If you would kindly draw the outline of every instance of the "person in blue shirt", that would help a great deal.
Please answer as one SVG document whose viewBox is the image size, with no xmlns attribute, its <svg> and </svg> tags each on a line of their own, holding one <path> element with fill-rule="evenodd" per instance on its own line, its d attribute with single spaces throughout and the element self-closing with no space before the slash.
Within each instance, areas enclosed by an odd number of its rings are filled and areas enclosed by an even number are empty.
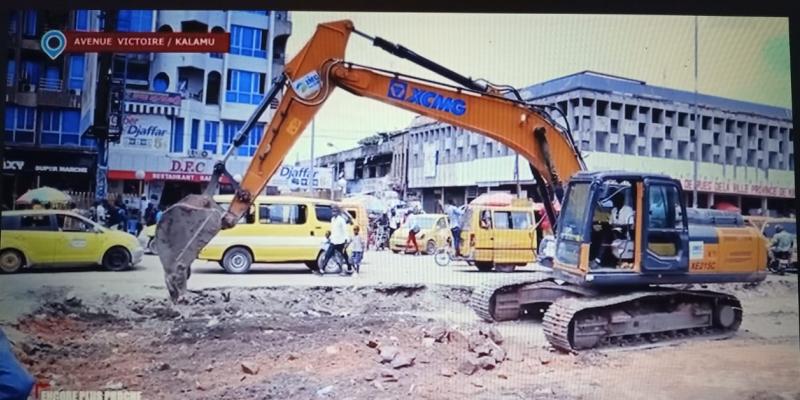
<svg viewBox="0 0 800 400">
<path fill-rule="evenodd" d="M 453 243 L 456 256 L 460 256 L 461 225 L 460 227 L 462 212 L 455 204 L 452 197 L 445 206 L 440 200 L 439 202 L 440 206 L 445 213 L 447 214 L 453 238 Z"/>
<path fill-rule="evenodd" d="M 27 400 L 35 383 L 34 379 L 20 364 L 15 357 L 9 342 L 2 329 L 0 329 L 0 399 L 7 400 Z"/>
</svg>

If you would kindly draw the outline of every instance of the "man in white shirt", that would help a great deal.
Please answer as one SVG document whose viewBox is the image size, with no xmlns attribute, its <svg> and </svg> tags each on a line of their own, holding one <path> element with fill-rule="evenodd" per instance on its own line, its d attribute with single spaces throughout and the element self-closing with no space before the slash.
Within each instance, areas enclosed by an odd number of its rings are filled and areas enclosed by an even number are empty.
<svg viewBox="0 0 800 400">
<path fill-rule="evenodd" d="M 349 237 L 347 230 L 347 223 L 338 206 L 333 205 L 332 208 L 331 233 L 329 238 L 330 243 L 324 257 L 322 264 L 318 266 L 318 271 L 320 275 L 324 275 L 325 271 L 325 267 L 332 256 L 336 252 L 340 253 L 343 257 L 347 265 L 348 270 L 353 270 L 349 259 L 344 249 Z"/>
</svg>

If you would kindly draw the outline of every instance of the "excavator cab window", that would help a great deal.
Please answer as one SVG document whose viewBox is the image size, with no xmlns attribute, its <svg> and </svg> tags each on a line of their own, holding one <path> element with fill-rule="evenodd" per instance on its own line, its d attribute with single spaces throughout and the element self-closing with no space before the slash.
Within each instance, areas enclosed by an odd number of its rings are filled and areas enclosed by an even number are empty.
<svg viewBox="0 0 800 400">
<path fill-rule="evenodd" d="M 635 216 L 637 211 L 635 201 L 635 187 L 630 181 L 605 181 L 599 189 L 597 199 L 594 205 L 592 219 L 592 240 L 590 248 L 590 256 L 596 266 L 602 268 L 615 268 L 625 263 L 633 262 L 635 238 Z"/>
</svg>

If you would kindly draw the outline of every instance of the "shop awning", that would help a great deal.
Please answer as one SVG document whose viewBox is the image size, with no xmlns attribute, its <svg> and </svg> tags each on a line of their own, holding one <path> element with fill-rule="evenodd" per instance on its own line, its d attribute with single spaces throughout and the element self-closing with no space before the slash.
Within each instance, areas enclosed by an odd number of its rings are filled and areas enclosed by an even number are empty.
<svg viewBox="0 0 800 400">
<path fill-rule="evenodd" d="M 142 103 L 132 102 L 125 102 L 125 109 L 126 113 L 143 114 L 154 114 L 159 115 L 172 116 L 177 115 L 179 111 L 179 107 L 175 106 L 167 105 L 158 105 Z"/>
</svg>

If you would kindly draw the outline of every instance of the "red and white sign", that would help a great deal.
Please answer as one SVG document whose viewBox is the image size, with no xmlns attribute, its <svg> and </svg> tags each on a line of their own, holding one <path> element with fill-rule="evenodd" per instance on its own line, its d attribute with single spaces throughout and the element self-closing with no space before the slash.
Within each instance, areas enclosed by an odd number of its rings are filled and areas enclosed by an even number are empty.
<svg viewBox="0 0 800 400">
<path fill-rule="evenodd" d="M 709 192 L 738 194 L 758 196 L 780 197 L 787 198 L 795 198 L 795 188 L 790 188 L 771 185 L 727 182 L 723 182 L 706 180 L 697 180 L 697 190 Z M 682 179 L 681 183 L 685 191 L 689 191 L 694 190 L 693 179 Z"/>
<path fill-rule="evenodd" d="M 86 32 L 66 31 L 65 34 L 67 41 L 64 52 L 71 53 L 119 52 L 126 53 L 153 52 L 184 53 L 217 53 L 228 52 L 230 47 L 230 33 L 201 33 L 147 32 Z"/>
</svg>

